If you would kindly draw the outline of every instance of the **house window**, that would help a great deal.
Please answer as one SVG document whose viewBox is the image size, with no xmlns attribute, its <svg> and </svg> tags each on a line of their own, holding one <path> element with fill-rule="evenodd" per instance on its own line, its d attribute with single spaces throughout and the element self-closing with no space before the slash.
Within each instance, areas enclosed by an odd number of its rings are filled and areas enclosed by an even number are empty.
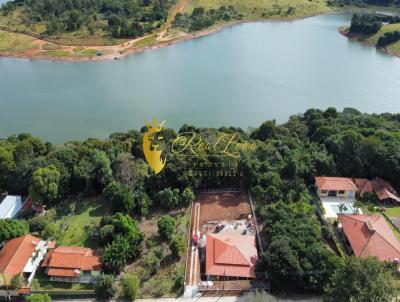
<svg viewBox="0 0 400 302">
<path fill-rule="evenodd" d="M 327 190 L 321 190 L 321 194 L 327 194 Z"/>
<path fill-rule="evenodd" d="M 338 194 L 344 194 L 346 192 L 343 190 L 339 190 Z"/>
</svg>

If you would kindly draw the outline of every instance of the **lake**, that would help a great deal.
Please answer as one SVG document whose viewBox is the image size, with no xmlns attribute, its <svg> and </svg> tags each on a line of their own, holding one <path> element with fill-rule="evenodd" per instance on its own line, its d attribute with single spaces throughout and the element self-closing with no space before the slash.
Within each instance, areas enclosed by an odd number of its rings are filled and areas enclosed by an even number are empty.
<svg viewBox="0 0 400 302">
<path fill-rule="evenodd" d="M 345 107 L 354 107 L 363 112 L 400 112 L 400 59 L 378 52 L 374 48 L 349 40 L 338 33 L 336 28 L 350 22 L 351 14 L 334 14 L 287 22 L 266 22 L 248 23 L 231 27 L 212 35 L 156 50 L 148 51 L 116 61 L 77 63 L 43 61 L 9 58 L 0 58 L 0 138 L 23 132 L 28 132 L 54 142 L 91 137 L 105 138 L 112 132 L 141 128 L 145 121 L 156 117 L 166 120 L 166 125 L 176 129 L 185 122 L 201 127 L 238 126 L 245 128 L 257 126 L 266 119 L 274 119 L 282 123 L 291 115 L 303 112 L 310 107 L 325 108 L 333 106 L 341 110 Z"/>
</svg>

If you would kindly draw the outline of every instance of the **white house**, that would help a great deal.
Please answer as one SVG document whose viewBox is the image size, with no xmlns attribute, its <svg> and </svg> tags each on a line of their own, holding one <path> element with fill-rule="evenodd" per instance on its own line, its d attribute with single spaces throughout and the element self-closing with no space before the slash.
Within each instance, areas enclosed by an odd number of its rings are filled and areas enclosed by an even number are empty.
<svg viewBox="0 0 400 302">
<path fill-rule="evenodd" d="M 17 213 L 21 210 L 22 206 L 21 196 L 7 195 L 0 204 L 0 219 L 12 218 L 15 217 Z"/>
</svg>

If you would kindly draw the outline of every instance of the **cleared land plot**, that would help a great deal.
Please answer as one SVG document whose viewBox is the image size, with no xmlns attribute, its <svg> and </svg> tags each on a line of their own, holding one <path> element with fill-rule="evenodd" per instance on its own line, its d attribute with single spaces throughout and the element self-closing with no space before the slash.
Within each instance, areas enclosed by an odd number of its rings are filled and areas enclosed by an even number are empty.
<svg viewBox="0 0 400 302">
<path fill-rule="evenodd" d="M 210 193 L 201 193 L 196 196 L 195 203 L 199 202 L 201 206 L 200 224 L 211 221 L 230 220 L 237 220 L 242 218 L 246 218 L 251 212 L 251 210 L 247 193 L 220 193 L 216 194 Z"/>
</svg>

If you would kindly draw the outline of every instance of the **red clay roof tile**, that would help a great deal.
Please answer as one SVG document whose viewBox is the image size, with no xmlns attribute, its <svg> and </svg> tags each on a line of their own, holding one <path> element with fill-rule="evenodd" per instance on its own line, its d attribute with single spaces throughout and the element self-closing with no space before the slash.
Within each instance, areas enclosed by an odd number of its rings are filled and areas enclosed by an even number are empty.
<svg viewBox="0 0 400 302">
<path fill-rule="evenodd" d="M 206 234 L 206 274 L 211 275 L 255 278 L 255 265 L 258 258 L 255 237 L 235 234 Z"/>
<path fill-rule="evenodd" d="M 362 257 L 375 256 L 382 261 L 384 260 L 393 261 L 395 258 L 400 259 L 400 243 L 393 233 L 384 217 L 380 215 L 356 215 L 338 214 L 338 218 L 343 228 L 343 230 L 351 246 L 354 253 L 357 257 Z"/>
<path fill-rule="evenodd" d="M 377 196 L 378 196 L 379 200 L 391 199 L 397 202 L 400 202 L 400 198 L 397 193 L 395 189 L 392 187 L 390 183 L 384 180 L 379 178 L 375 178 L 372 182 L 373 188 Z"/>
<path fill-rule="evenodd" d="M 44 267 L 49 267 L 49 275 L 58 276 L 62 276 L 71 277 L 69 271 L 80 270 L 90 271 L 95 270 L 95 271 L 100 270 L 100 260 L 98 255 L 92 250 L 88 248 L 78 247 L 72 247 L 60 246 L 50 251 L 47 255 L 42 265 Z M 60 275 L 63 271 L 67 275 Z M 54 275 L 56 271 L 58 275 Z"/>
<path fill-rule="evenodd" d="M 21 273 L 29 260 L 40 241 L 40 239 L 28 234 L 20 237 L 9 240 L 4 246 L 0 253 L 0 266 L 4 271 L 5 274 L 12 275 L 16 275 Z"/>
<path fill-rule="evenodd" d="M 328 177 L 322 176 L 324 177 L 315 177 L 316 184 L 319 189 L 322 190 L 336 190 L 353 191 L 357 191 L 358 188 L 351 178 L 341 177 Z"/>
</svg>

